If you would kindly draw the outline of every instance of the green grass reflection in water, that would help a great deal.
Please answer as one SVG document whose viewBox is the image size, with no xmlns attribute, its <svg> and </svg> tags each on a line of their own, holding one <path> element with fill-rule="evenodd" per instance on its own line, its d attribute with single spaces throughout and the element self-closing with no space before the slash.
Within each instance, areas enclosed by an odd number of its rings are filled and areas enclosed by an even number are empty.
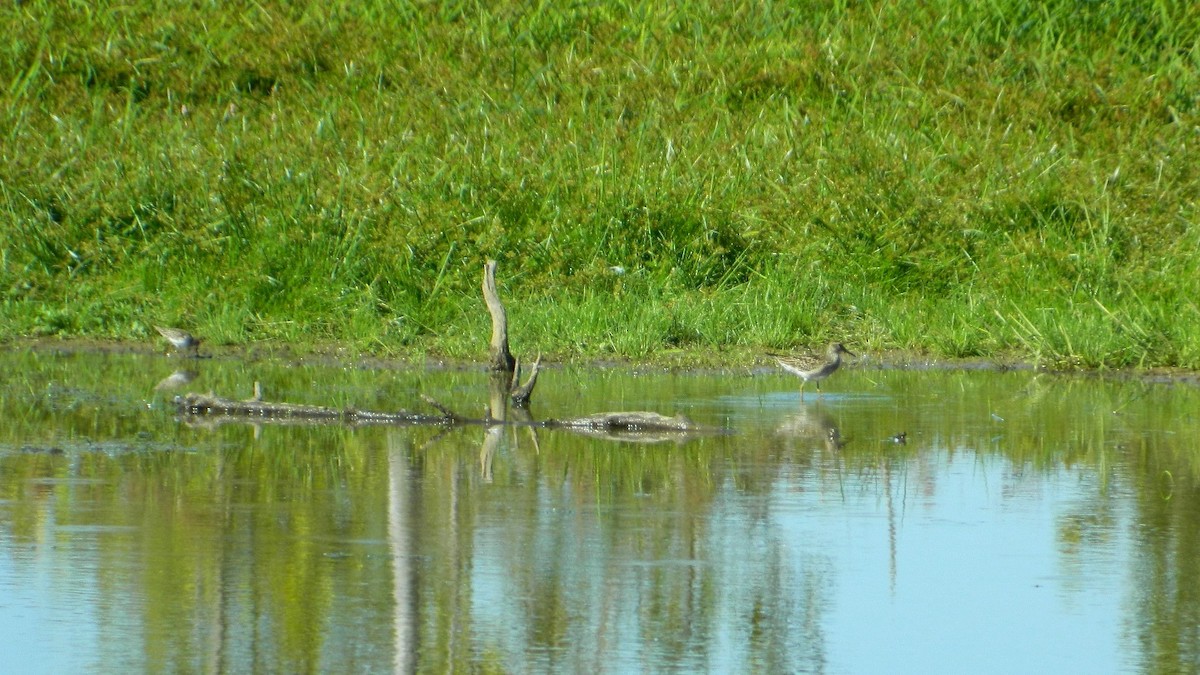
<svg viewBox="0 0 1200 675">
<path fill-rule="evenodd" d="M 1198 581 L 1197 532 L 1196 390 L 1186 387 L 1018 373 L 923 373 L 853 369 L 839 375 L 839 390 L 800 402 L 793 379 L 777 373 L 638 375 L 623 370 L 549 370 L 535 398 L 534 415 L 552 417 L 610 409 L 652 409 L 734 429 L 736 434 L 654 444 L 618 443 L 526 428 L 499 429 L 495 453 L 481 457 L 486 431 L 230 425 L 205 430 L 177 422 L 156 385 L 178 362 L 158 357 L 38 357 L 9 354 L 0 410 L 11 423 L 0 429 L 0 618 L 0 669 L 70 671 L 88 667 L 376 671 L 403 668 L 497 670 L 928 670 L 932 664 L 977 671 L 1077 667 L 1101 670 L 1192 665 L 1198 648 L 1177 619 L 1200 612 L 1196 599 L 1176 590 Z M 252 381 L 263 380 L 269 398 L 375 408 L 418 407 L 418 391 L 470 411 L 484 404 L 484 372 L 345 370 L 220 362 L 203 364 L 190 389 L 248 394 Z M 859 649 L 865 634 L 876 636 L 872 649 Z M 998 639 L 1023 649 L 991 650 Z"/>
</svg>

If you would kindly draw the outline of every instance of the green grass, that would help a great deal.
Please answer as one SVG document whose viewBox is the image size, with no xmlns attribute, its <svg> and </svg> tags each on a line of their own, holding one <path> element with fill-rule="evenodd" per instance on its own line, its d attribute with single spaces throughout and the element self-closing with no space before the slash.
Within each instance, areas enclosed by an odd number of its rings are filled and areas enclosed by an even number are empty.
<svg viewBox="0 0 1200 675">
<path fill-rule="evenodd" d="M 380 354 L 432 353 L 482 358 L 488 331 L 478 287 L 483 260 L 496 257 L 516 350 L 565 357 L 709 358 L 842 340 L 857 350 L 908 350 L 948 357 L 1016 357 L 1066 367 L 1200 366 L 1200 228 L 1196 227 L 1200 164 L 1195 150 L 1200 90 L 1200 10 L 1185 2 L 1081 1 L 962 3 L 547 3 L 384 3 L 5 3 L 0 12 L 0 88 L 0 339 L 31 335 L 149 340 L 155 323 L 179 324 L 218 343 L 288 342 L 303 347 L 336 343 Z"/>
</svg>

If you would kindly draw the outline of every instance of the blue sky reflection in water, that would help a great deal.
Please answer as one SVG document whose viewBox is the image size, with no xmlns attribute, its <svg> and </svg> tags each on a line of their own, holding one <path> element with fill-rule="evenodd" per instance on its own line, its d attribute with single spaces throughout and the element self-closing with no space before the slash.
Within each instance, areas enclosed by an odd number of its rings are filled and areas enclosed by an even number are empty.
<svg viewBox="0 0 1200 675">
<path fill-rule="evenodd" d="M 4 356 L 23 377 L 0 381 L 1 411 L 13 422 L 0 430 L 0 672 L 75 672 L 92 669 L 441 671 L 710 672 L 1099 672 L 1197 669 L 1200 565 L 1190 553 L 1200 541 L 1195 388 L 1016 373 L 928 373 L 850 369 L 801 403 L 790 378 L 766 372 L 713 375 L 636 374 L 620 370 L 548 370 L 535 397 L 533 413 L 541 419 L 617 409 L 651 409 L 733 429 L 735 434 L 653 444 L 617 442 L 558 432 L 505 429 L 488 456 L 481 427 L 456 430 L 184 424 L 154 387 L 175 364 L 161 358 Z M 420 407 L 419 392 L 467 411 L 483 408 L 486 375 L 475 371 L 375 371 L 214 362 L 202 364 L 195 391 L 248 392 L 254 380 L 286 400 L 379 409 Z M 904 430 L 907 445 L 888 440 Z"/>
<path fill-rule="evenodd" d="M 731 490 L 718 499 L 698 538 L 704 543 L 694 558 L 618 562 L 624 569 L 592 587 L 573 589 L 584 607 L 612 606 L 613 616 L 581 608 L 578 627 L 586 636 L 604 632 L 614 645 L 638 645 L 638 650 L 620 650 L 620 670 L 637 670 L 648 663 L 733 673 L 747 666 L 837 672 L 1107 672 L 1128 661 L 1122 656 L 1121 621 L 1128 541 L 1116 530 L 1102 552 L 1064 550 L 1055 528 L 1082 506 L 1078 474 L 1067 470 L 1056 476 L 1016 475 L 1003 459 L 981 459 L 968 452 L 926 468 L 940 481 L 934 494 L 924 493 L 914 476 L 895 476 L 891 491 L 878 485 L 878 476 L 846 480 L 844 496 L 811 489 L 802 476 L 781 479 L 769 495 L 749 498 Z M 712 578 L 712 626 L 690 626 L 704 642 L 669 659 L 654 653 L 642 612 L 643 589 L 661 571 Z M 528 631 L 511 609 L 529 602 L 506 591 L 507 564 L 490 556 L 491 545 L 476 546 L 475 607 L 486 636 L 518 653 Z M 593 541 L 545 552 L 531 551 L 530 560 L 605 573 L 613 555 Z M 783 642 L 786 662 L 762 662 L 752 650 L 756 638 Z M 755 618 L 745 610 L 756 607 L 784 613 L 762 629 L 775 635 L 754 637 Z M 497 525 L 481 533 L 485 540 L 508 536 L 512 527 Z M 563 638 L 563 651 L 593 642 Z M 564 663 L 549 657 L 533 661 L 546 668 Z"/>
<path fill-rule="evenodd" d="M 1116 560 L 1128 556 L 1128 543 L 1117 531 L 1104 552 L 1064 551 L 1055 530 L 1080 502 L 1072 471 L 1049 478 L 1035 474 L 1015 475 L 1004 460 L 980 459 L 966 453 L 936 468 L 939 483 L 936 495 L 922 496 L 919 485 L 894 486 L 893 494 L 862 496 L 841 515 L 844 538 L 825 539 L 822 548 L 834 556 L 838 572 L 829 620 L 829 634 L 841 638 L 830 642 L 831 664 L 846 666 L 846 672 L 1107 672 L 1122 663 L 1119 619 L 1124 581 Z M 805 540 L 805 520 L 782 516 L 779 524 L 789 542 Z"/>
</svg>

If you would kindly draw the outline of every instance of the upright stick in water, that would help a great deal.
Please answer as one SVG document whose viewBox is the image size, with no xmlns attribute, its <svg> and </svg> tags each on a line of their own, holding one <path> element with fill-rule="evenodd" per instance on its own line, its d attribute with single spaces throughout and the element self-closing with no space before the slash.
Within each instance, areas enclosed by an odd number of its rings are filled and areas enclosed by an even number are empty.
<svg viewBox="0 0 1200 675">
<path fill-rule="evenodd" d="M 509 349 L 507 335 L 507 322 L 505 310 L 497 292 L 495 279 L 496 261 L 492 260 L 486 260 L 482 288 L 484 296 L 492 321 L 492 336 L 490 346 L 490 366 L 492 370 L 506 372 L 511 374 L 515 369 L 515 360 Z"/>
</svg>

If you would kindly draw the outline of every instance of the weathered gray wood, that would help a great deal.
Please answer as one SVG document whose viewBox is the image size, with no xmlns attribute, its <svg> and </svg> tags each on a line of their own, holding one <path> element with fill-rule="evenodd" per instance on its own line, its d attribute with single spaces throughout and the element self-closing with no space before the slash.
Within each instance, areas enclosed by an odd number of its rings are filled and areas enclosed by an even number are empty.
<svg viewBox="0 0 1200 675">
<path fill-rule="evenodd" d="M 584 417 L 548 421 L 545 426 L 597 438 L 645 444 L 672 441 L 678 442 L 699 435 L 727 434 L 729 430 L 697 425 L 685 416 L 666 416 L 651 411 L 601 413 Z"/>
<path fill-rule="evenodd" d="M 600 413 L 582 417 L 559 420 L 547 420 L 546 426 L 600 430 L 623 431 L 698 431 L 702 429 L 685 416 L 666 416 L 658 413 L 645 411 L 635 411 L 633 412 L 618 412 Z"/>
<path fill-rule="evenodd" d="M 511 394 L 511 399 L 514 406 L 520 408 L 527 408 L 540 371 L 541 355 L 539 354 L 533 364 L 529 377 L 524 384 L 520 386 L 516 386 L 516 382 L 519 375 L 519 369 L 514 372 L 513 383 L 513 388 Z"/>
<path fill-rule="evenodd" d="M 251 400 L 232 400 L 209 394 L 190 393 L 174 398 L 178 411 L 182 416 L 217 421 L 241 421 L 255 423 L 327 423 L 450 426 L 475 425 L 491 427 L 504 425 L 563 430 L 624 439 L 648 441 L 682 437 L 694 434 L 727 434 L 725 429 L 699 426 L 684 416 L 673 417 L 645 411 L 600 413 L 583 417 L 534 421 L 524 410 L 512 420 L 496 419 L 490 416 L 482 418 L 468 418 L 426 396 L 421 397 L 442 414 L 438 415 L 420 414 L 402 410 L 391 412 L 375 411 Z"/>
<path fill-rule="evenodd" d="M 507 319 L 505 310 L 497 291 L 495 279 L 495 274 L 497 263 L 493 260 L 486 260 L 482 288 L 483 293 L 492 321 L 492 336 L 489 348 L 490 356 L 490 366 L 492 370 L 512 373 L 515 369 L 516 362 L 509 349 L 507 334 Z"/>
<path fill-rule="evenodd" d="M 175 402 L 180 415 L 217 423 L 241 419 L 248 422 L 295 423 L 299 422 L 326 423 L 460 426 L 465 425 L 481 425 L 489 428 L 504 425 L 567 430 L 580 433 L 647 442 L 696 434 L 727 433 L 723 429 L 700 427 L 683 416 L 672 417 L 646 411 L 602 413 L 581 417 L 538 422 L 532 419 L 527 408 L 540 371 L 541 354 L 534 362 L 526 383 L 518 386 L 519 374 L 516 361 L 508 347 L 506 314 L 497 292 L 495 280 L 496 262 L 488 259 L 485 264 L 482 290 L 494 325 L 490 351 L 492 375 L 488 410 L 481 418 L 465 417 L 427 396 L 422 395 L 423 400 L 442 414 L 424 415 L 401 410 L 394 412 L 367 411 L 263 401 L 261 386 L 256 382 L 252 399 L 240 401 L 193 393 L 176 397 Z M 508 419 L 508 399 L 516 412 L 512 420 Z"/>
<path fill-rule="evenodd" d="M 316 422 L 328 422 L 358 424 L 365 423 L 403 425 L 440 425 L 460 423 L 455 417 L 417 414 L 402 410 L 393 412 L 367 411 L 350 408 L 339 409 L 329 407 L 254 400 L 232 400 L 209 394 L 191 393 L 174 398 L 177 410 L 181 415 L 194 416 L 239 418 L 246 421 L 263 422 L 306 420 Z"/>
</svg>

